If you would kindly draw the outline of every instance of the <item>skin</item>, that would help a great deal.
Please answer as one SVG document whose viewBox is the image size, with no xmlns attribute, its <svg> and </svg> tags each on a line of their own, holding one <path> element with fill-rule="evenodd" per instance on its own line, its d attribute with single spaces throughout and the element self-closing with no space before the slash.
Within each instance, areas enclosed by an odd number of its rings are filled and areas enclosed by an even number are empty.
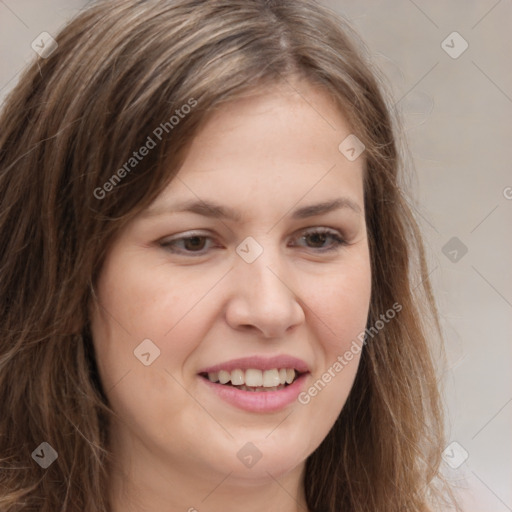
<svg viewBox="0 0 512 512">
<path fill-rule="evenodd" d="M 113 449 L 118 466 L 113 473 L 112 499 L 115 511 L 217 511 L 306 510 L 303 486 L 305 460 L 324 439 L 342 409 L 354 380 L 361 355 L 357 355 L 306 406 L 296 401 L 277 412 L 246 412 L 223 401 L 205 385 L 198 372 L 208 366 L 244 356 L 289 354 L 306 361 L 310 370 L 304 390 L 311 386 L 349 347 L 366 325 L 371 290 L 371 275 L 363 199 L 363 156 L 350 163 L 337 147 L 352 131 L 327 94 L 305 82 L 277 85 L 223 106 L 196 136 L 180 173 L 147 210 L 134 219 L 117 238 L 109 252 L 96 286 L 97 301 L 91 306 L 91 326 L 102 384 L 118 418 L 111 426 Z M 241 220 L 210 218 L 194 213 L 171 213 L 172 204 L 198 198 L 235 209 Z M 293 219 L 292 214 L 297 208 L 341 198 L 348 198 L 360 211 L 345 207 L 309 218 Z M 264 251 L 253 263 L 247 263 L 234 250 L 248 235 L 254 238 Z M 132 353 L 144 339 L 152 339 L 161 355 L 146 367 Z M 238 450 L 251 441 L 263 456 L 249 469 L 237 457 Z M 316 228 L 327 228 L 347 242 L 337 247 L 334 238 L 310 235 Z M 204 238 L 190 240 L 191 232 Z"/>
</svg>

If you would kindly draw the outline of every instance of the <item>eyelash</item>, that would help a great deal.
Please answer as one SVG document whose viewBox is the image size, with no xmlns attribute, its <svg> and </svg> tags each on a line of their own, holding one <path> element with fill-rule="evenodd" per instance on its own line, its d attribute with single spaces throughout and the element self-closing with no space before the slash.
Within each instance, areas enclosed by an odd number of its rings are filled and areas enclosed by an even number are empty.
<svg viewBox="0 0 512 512">
<path fill-rule="evenodd" d="M 326 235 L 330 237 L 334 240 L 334 244 L 327 248 L 319 249 L 311 248 L 318 253 L 328 253 L 336 251 L 342 246 L 347 245 L 347 242 L 340 236 L 338 232 L 323 228 L 319 228 L 309 231 L 303 231 L 299 239 L 304 239 L 309 236 L 322 235 Z M 189 236 L 184 236 L 165 242 L 160 243 L 161 246 L 170 252 L 188 256 L 201 256 L 205 254 L 204 250 L 200 251 L 175 250 L 173 247 L 176 242 L 188 241 L 195 238 L 204 239 L 210 239 L 212 237 L 198 233 L 190 233 Z"/>
</svg>

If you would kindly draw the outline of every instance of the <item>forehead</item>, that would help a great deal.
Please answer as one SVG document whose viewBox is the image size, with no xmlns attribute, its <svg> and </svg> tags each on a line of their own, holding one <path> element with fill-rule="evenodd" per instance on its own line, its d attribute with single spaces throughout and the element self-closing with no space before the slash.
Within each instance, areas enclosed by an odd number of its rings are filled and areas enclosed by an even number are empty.
<svg viewBox="0 0 512 512">
<path fill-rule="evenodd" d="M 350 162 L 339 149 L 340 143 L 352 133 L 349 124 L 335 103 L 324 90 L 303 81 L 294 83 L 284 83 L 255 91 L 246 97 L 229 102 L 219 107 L 193 139 L 178 175 L 156 199 L 149 209 L 156 208 L 171 198 L 186 200 L 220 196 L 227 200 L 247 207 L 256 202 L 286 202 L 293 199 L 297 202 L 303 195 L 312 200 L 324 200 L 328 193 L 333 197 L 344 191 L 353 196 L 354 201 L 362 197 L 363 156 Z"/>
<path fill-rule="evenodd" d="M 207 123 L 194 139 L 193 146 L 188 163 L 191 164 L 193 158 L 200 159 L 207 150 L 209 158 L 214 157 L 238 154 L 243 157 L 249 149 L 259 154 L 260 158 L 270 158 L 276 156 L 311 157 L 314 152 L 318 158 L 331 158 L 337 154 L 339 144 L 343 138 L 351 133 L 350 126 L 334 101 L 324 89 L 302 80 L 293 82 L 286 82 L 255 90 L 245 97 L 234 100 L 217 107 Z"/>
</svg>

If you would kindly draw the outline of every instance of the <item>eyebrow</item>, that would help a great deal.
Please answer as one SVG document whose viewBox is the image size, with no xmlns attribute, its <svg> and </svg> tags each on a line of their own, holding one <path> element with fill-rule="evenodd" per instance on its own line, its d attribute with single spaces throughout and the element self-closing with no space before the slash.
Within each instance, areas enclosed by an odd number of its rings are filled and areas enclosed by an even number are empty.
<svg viewBox="0 0 512 512">
<path fill-rule="evenodd" d="M 147 209 L 142 215 L 145 217 L 151 217 L 164 214 L 187 213 L 193 213 L 211 218 L 223 219 L 235 221 L 239 222 L 242 218 L 239 212 L 231 208 L 217 204 L 213 202 L 204 200 L 190 200 L 167 207 L 164 205 L 157 207 Z M 359 214 L 362 214 L 362 209 L 357 203 L 346 197 L 342 197 L 333 200 L 306 206 L 294 210 L 291 216 L 294 219 L 302 219 L 320 215 L 344 208 L 348 208 Z"/>
</svg>

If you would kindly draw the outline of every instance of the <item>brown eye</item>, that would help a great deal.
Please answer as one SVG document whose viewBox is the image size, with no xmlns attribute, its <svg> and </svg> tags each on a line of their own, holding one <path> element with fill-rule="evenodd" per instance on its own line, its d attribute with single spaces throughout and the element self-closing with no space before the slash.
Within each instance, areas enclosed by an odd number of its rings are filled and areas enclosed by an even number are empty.
<svg viewBox="0 0 512 512">
<path fill-rule="evenodd" d="M 206 237 L 200 236 L 193 236 L 195 237 L 191 237 L 183 239 L 185 249 L 189 251 L 195 251 L 200 250 L 204 248 L 205 244 Z"/>
<path fill-rule="evenodd" d="M 315 248 L 322 248 L 329 237 L 331 235 L 329 235 L 325 233 L 315 233 L 307 235 L 306 236 L 305 234 L 304 239 L 310 238 L 309 239 L 312 244 L 311 246 Z"/>
<path fill-rule="evenodd" d="M 299 239 L 306 242 L 306 247 L 317 250 L 319 252 L 324 252 L 333 251 L 346 244 L 345 240 L 340 236 L 338 232 L 325 229 L 316 229 L 302 234 Z"/>
<path fill-rule="evenodd" d="M 201 255 L 206 253 L 211 245 L 211 237 L 200 234 L 192 234 L 189 236 L 182 236 L 169 240 L 160 242 L 160 246 L 173 253 L 184 255 Z"/>
</svg>

